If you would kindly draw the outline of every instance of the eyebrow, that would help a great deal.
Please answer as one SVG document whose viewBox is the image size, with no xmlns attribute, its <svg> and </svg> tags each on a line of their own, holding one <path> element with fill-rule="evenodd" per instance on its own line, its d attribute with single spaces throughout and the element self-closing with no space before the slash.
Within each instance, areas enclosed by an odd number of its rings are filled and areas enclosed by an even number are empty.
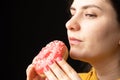
<svg viewBox="0 0 120 80">
<path fill-rule="evenodd" d="M 86 6 L 82 6 L 82 9 L 95 8 L 100 9 L 98 10 L 102 10 L 102 8 L 96 5 L 84 5 Z M 71 10 L 77 10 L 75 8 L 71 6 L 70 9 Z"/>
<path fill-rule="evenodd" d="M 82 9 L 92 8 L 96 8 L 102 10 L 102 8 L 96 5 L 87 5 L 82 7 L 84 8 Z"/>
</svg>

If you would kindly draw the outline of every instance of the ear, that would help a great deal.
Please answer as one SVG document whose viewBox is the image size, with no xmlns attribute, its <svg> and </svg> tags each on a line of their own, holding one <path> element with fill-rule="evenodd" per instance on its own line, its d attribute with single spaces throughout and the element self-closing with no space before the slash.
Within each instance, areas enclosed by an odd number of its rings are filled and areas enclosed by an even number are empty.
<svg viewBox="0 0 120 80">
<path fill-rule="evenodd" d="M 120 39 L 119 41 L 119 46 L 120 44 Z"/>
<path fill-rule="evenodd" d="M 119 40 L 118 44 L 120 47 L 120 21 L 118 24 L 118 42 Z"/>
<path fill-rule="evenodd" d="M 118 39 L 119 41 L 118 45 L 119 44 L 120 46 L 120 23 L 118 27 L 119 27 Z"/>
<path fill-rule="evenodd" d="M 120 37 L 119 39 L 119 46 L 120 44 Z"/>
</svg>

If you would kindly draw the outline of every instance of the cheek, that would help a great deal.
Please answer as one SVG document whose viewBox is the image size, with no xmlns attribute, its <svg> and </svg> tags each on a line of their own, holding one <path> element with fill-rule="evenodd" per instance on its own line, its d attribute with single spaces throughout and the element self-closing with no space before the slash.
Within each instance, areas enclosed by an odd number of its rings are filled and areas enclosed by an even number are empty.
<svg viewBox="0 0 120 80">
<path fill-rule="evenodd" d="M 108 53 L 111 51 L 112 53 L 113 48 L 114 50 L 117 45 L 119 39 L 118 38 L 118 33 L 120 32 L 117 25 L 115 25 L 117 24 L 113 22 L 108 20 L 102 19 L 104 20 L 99 20 L 98 22 L 96 21 L 89 23 L 87 25 L 85 24 L 83 28 L 83 33 L 86 43 L 86 45 L 85 45 L 89 51 L 94 51 L 95 54 Z"/>
<path fill-rule="evenodd" d="M 104 23 L 100 24 L 102 23 L 98 22 L 94 21 L 96 22 L 85 23 L 87 24 L 83 25 L 82 29 L 81 29 L 83 34 L 85 38 L 85 39 L 94 40 L 98 39 L 98 40 L 107 36 L 108 32 L 107 33 L 108 25 Z"/>
<path fill-rule="evenodd" d="M 119 31 L 120 33 L 119 27 L 118 29 L 118 24 L 116 20 L 110 19 L 103 16 L 104 17 L 99 18 L 94 20 L 84 21 L 83 22 L 81 26 L 82 26 L 81 29 L 81 31 L 84 33 L 82 34 L 86 36 L 84 37 L 86 37 L 93 40 L 94 39 L 98 39 L 99 40 L 104 39 L 111 36 L 112 37 L 114 37 L 114 33 L 115 35 L 117 32 L 117 35 Z"/>
</svg>

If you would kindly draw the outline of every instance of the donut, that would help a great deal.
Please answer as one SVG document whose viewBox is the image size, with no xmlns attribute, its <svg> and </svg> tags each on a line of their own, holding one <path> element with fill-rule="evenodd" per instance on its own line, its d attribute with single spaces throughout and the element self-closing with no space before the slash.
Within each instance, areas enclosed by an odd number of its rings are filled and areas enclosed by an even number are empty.
<svg viewBox="0 0 120 80">
<path fill-rule="evenodd" d="M 50 63 L 55 61 L 58 57 L 62 57 L 63 59 L 67 60 L 68 56 L 68 49 L 64 42 L 59 40 L 55 40 L 50 42 L 46 45 L 46 46 L 42 48 L 40 52 L 39 52 L 37 56 L 34 57 L 36 58 L 34 58 L 32 63 L 35 65 L 35 69 L 36 73 L 40 75 L 41 77 L 45 77 L 44 72 L 44 70 L 49 68 L 48 64 L 49 66 L 49 62 Z"/>
</svg>

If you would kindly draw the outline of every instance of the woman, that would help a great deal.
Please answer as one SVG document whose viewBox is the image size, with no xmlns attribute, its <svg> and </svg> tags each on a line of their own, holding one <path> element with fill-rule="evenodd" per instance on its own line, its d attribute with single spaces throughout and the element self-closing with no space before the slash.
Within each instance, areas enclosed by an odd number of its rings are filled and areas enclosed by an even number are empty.
<svg viewBox="0 0 120 80">
<path fill-rule="evenodd" d="M 70 56 L 74 59 L 79 60 L 90 63 L 92 66 L 93 67 L 90 72 L 86 73 L 80 73 L 78 76 L 78 72 L 77 74 L 74 69 L 73 69 L 68 65 L 66 61 L 65 61 L 61 58 L 55 62 L 58 64 L 54 63 L 50 65 L 51 70 L 46 71 L 45 74 L 47 78 L 45 79 L 54 80 L 116 80 L 120 79 L 120 15 L 119 17 L 120 9 L 120 1 L 118 0 L 74 0 L 70 8 L 70 11 L 72 16 L 70 20 L 66 23 L 67 32 L 68 34 L 68 38 L 70 45 Z M 32 65 L 30 65 L 27 70 L 27 80 L 38 80 L 38 78 L 42 78 L 34 72 L 34 66 Z"/>
</svg>

